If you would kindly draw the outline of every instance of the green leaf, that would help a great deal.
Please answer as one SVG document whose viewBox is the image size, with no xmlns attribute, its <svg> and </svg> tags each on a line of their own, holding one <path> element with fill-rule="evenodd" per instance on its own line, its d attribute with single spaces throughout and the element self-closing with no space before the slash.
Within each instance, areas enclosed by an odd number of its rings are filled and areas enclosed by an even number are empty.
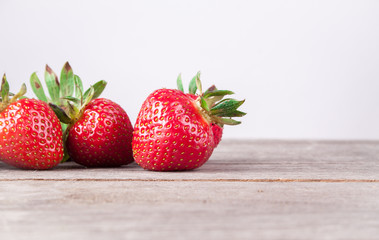
<svg viewBox="0 0 379 240">
<path fill-rule="evenodd" d="M 208 105 L 204 98 L 205 97 L 201 97 L 200 99 L 201 105 L 201 107 L 207 111 L 209 111 L 210 110 Z"/>
<path fill-rule="evenodd" d="M 216 90 L 209 92 L 209 91 L 206 93 L 204 95 L 205 98 L 216 96 L 221 96 L 230 95 L 234 94 L 234 92 L 227 90 Z"/>
<path fill-rule="evenodd" d="M 105 88 L 107 84 L 107 82 L 103 80 L 99 81 L 92 86 L 84 93 L 83 98 L 86 101 L 88 97 L 91 90 L 92 88 L 93 92 L 91 99 L 88 100 L 90 101 L 98 97 L 99 97 Z"/>
<path fill-rule="evenodd" d="M 184 93 L 184 90 L 182 81 L 181 74 L 179 74 L 177 78 L 177 86 L 178 90 L 179 90 Z"/>
<path fill-rule="evenodd" d="M 75 117 L 77 117 L 80 111 L 80 109 L 76 106 L 78 105 L 74 105 L 69 102 L 67 102 L 67 104 L 69 115 L 72 120 L 73 118 L 75 122 L 77 119 L 75 121 Z M 81 107 L 80 105 L 79 107 Z"/>
<path fill-rule="evenodd" d="M 217 90 L 216 86 L 214 85 L 213 85 L 207 89 L 204 94 L 205 95 L 209 93 Z"/>
<path fill-rule="evenodd" d="M 66 62 L 61 72 L 60 81 L 60 96 L 72 96 L 72 95 L 74 91 L 74 76 L 73 71 L 71 67 L 68 62 Z"/>
<path fill-rule="evenodd" d="M 234 111 L 226 112 L 222 112 L 218 114 L 216 114 L 217 116 L 222 117 L 242 117 L 246 115 L 246 113 L 241 111 L 236 110 Z"/>
<path fill-rule="evenodd" d="M 4 74 L 2 79 L 1 88 L 1 94 L 2 102 L 6 103 L 8 102 L 9 94 L 9 85 L 6 78 L 6 74 Z"/>
<path fill-rule="evenodd" d="M 215 105 L 211 110 L 211 114 L 214 115 L 221 116 L 225 114 L 230 114 L 230 113 L 235 111 L 240 106 L 244 103 L 245 100 L 240 101 L 233 99 L 224 99 Z"/>
<path fill-rule="evenodd" d="M 223 96 L 213 96 L 215 97 L 210 97 L 206 98 L 206 100 L 208 104 L 209 107 L 210 105 L 211 109 L 215 104 L 216 103 L 222 100 L 223 98 Z"/>
<path fill-rule="evenodd" d="M 72 102 L 78 105 L 80 105 L 81 101 L 80 99 L 70 96 L 66 96 L 66 97 L 61 98 Z"/>
<path fill-rule="evenodd" d="M 94 91 L 94 93 L 92 99 L 95 99 L 99 97 L 105 88 L 107 84 L 107 82 L 103 80 L 101 80 L 99 81 L 93 85 Z"/>
<path fill-rule="evenodd" d="M 93 86 L 91 86 L 86 92 L 83 97 L 84 99 L 83 106 L 85 106 L 93 99 L 94 93 L 95 91 Z"/>
<path fill-rule="evenodd" d="M 221 120 L 220 120 L 222 124 L 229 125 L 237 125 L 242 123 L 239 121 L 233 120 L 235 119 L 227 118 L 221 118 Z"/>
<path fill-rule="evenodd" d="M 221 101 L 225 95 L 220 96 L 216 96 L 220 93 L 217 93 L 218 90 L 215 85 L 212 85 L 211 87 L 207 89 L 205 93 L 202 95 L 205 97 L 208 104 L 208 106 L 212 107 L 214 106 L 216 102 Z M 214 94 L 212 93 L 217 92 Z M 225 90 L 220 90 L 223 91 Z"/>
<path fill-rule="evenodd" d="M 83 101 L 85 101 L 88 97 L 89 94 L 91 90 L 92 87 L 93 89 L 93 86 L 90 87 L 90 88 L 86 90 L 86 91 L 83 95 Z"/>
<path fill-rule="evenodd" d="M 13 96 L 10 102 L 14 102 L 16 101 L 26 93 L 27 89 L 25 83 L 23 83 L 19 92 Z"/>
<path fill-rule="evenodd" d="M 66 132 L 65 131 L 67 128 L 68 126 L 69 125 L 61 122 L 62 132 Z"/>
<path fill-rule="evenodd" d="M 196 86 L 200 93 L 201 96 L 203 94 L 202 89 L 202 85 L 200 79 L 200 72 L 198 72 L 196 76 Z"/>
<path fill-rule="evenodd" d="M 75 75 L 74 77 L 75 85 L 75 97 L 79 99 L 82 99 L 83 95 L 83 86 L 82 81 L 79 76 Z"/>
<path fill-rule="evenodd" d="M 60 86 L 57 75 L 56 75 L 48 65 L 46 65 L 45 76 L 45 80 L 51 99 L 53 103 L 59 104 L 59 103 L 60 95 L 59 97 L 60 90 Z"/>
<path fill-rule="evenodd" d="M 70 158 L 70 157 L 66 151 L 65 149 L 63 159 L 62 158 L 61 163 L 67 162 Z"/>
<path fill-rule="evenodd" d="M 56 105 L 52 103 L 49 103 L 49 105 L 56 115 L 61 122 L 67 124 L 71 123 L 71 119 L 70 118 L 63 109 Z"/>
<path fill-rule="evenodd" d="M 199 74 L 201 73 L 199 71 L 198 73 L 197 75 L 193 77 L 189 85 L 189 93 L 192 94 L 196 94 L 197 89 L 196 80 L 198 78 L 198 74 Z"/>
<path fill-rule="evenodd" d="M 64 148 L 64 155 L 62 161 L 61 159 L 61 163 L 64 162 L 66 162 L 70 157 L 68 153 L 67 146 L 67 140 L 69 131 L 67 130 L 69 130 L 67 125 L 65 124 L 62 124 L 63 138 Z M 65 126 L 64 128 L 63 125 Z"/>
<path fill-rule="evenodd" d="M 242 102 L 241 105 L 242 105 L 245 100 L 239 101 L 235 99 L 229 98 L 225 98 L 227 99 L 224 99 L 218 102 L 217 103 L 216 105 L 211 108 L 214 109 L 224 108 L 225 104 L 227 105 L 230 104 L 237 104 L 237 102 Z"/>
<path fill-rule="evenodd" d="M 30 84 L 34 93 L 40 101 L 48 102 L 48 100 L 46 96 L 42 85 L 35 71 L 31 76 L 30 79 Z"/>
</svg>

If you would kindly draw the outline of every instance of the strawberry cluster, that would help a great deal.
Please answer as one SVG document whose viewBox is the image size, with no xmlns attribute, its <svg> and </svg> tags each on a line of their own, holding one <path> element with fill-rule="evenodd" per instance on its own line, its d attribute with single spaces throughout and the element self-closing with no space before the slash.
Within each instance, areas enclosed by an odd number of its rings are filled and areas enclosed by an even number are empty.
<svg viewBox="0 0 379 240">
<path fill-rule="evenodd" d="M 159 89 L 150 94 L 144 102 L 138 115 L 134 129 L 127 114 L 121 106 L 109 99 L 99 98 L 107 83 L 103 79 L 84 91 L 82 80 L 75 74 L 67 61 L 60 74 L 60 79 L 47 64 L 44 76 L 49 95 L 47 96 L 36 73 L 31 74 L 30 83 L 33 91 L 39 100 L 25 98 L 26 89 L 25 83 L 17 94 L 11 94 L 5 74 L 1 84 L 0 123 L 0 159 L 6 163 L 22 169 L 49 169 L 69 159 L 86 167 L 116 167 L 135 162 L 145 169 L 157 171 L 173 171 L 194 169 L 203 165 L 209 158 L 221 139 L 224 125 L 236 125 L 241 123 L 231 117 L 241 117 L 247 114 L 237 109 L 245 102 L 223 97 L 234 93 L 227 90 L 218 90 L 214 85 L 203 92 L 198 72 L 189 84 L 189 92 L 185 94 L 180 74 L 177 80 L 178 90 L 170 89 Z"/>
</svg>

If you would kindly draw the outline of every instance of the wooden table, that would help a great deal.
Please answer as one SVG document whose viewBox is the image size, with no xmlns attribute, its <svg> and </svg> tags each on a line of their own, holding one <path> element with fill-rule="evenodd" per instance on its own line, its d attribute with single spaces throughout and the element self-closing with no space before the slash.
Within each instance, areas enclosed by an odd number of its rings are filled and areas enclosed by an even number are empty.
<svg viewBox="0 0 379 240">
<path fill-rule="evenodd" d="M 120 168 L 108 169 L 86 169 L 72 163 L 65 163 L 50 171 L 22 171 L 0 163 L 0 239 L 92 239 L 234 239 L 379 239 L 379 142 L 371 141 L 223 141 L 206 164 L 198 170 L 186 172 L 152 172 L 143 170 L 135 164 Z"/>
</svg>

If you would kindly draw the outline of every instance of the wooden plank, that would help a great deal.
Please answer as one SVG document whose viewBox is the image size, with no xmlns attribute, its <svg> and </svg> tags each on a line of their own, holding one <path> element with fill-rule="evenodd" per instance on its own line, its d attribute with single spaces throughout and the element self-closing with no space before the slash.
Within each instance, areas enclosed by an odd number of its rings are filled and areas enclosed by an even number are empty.
<svg viewBox="0 0 379 240">
<path fill-rule="evenodd" d="M 169 172 L 164 173 L 145 171 L 136 164 L 129 165 L 121 168 L 107 169 L 87 169 L 72 163 L 67 163 L 60 165 L 52 171 L 28 171 L 18 170 L 0 163 L 0 179 L 85 179 L 106 179 L 167 180 L 200 179 L 207 180 L 218 179 L 222 180 L 228 179 L 255 180 L 259 181 L 266 180 L 347 180 L 379 180 L 379 141 L 373 141 L 223 141 L 206 164 L 197 170 L 185 172 Z"/>
<path fill-rule="evenodd" d="M 282 183 L 218 182 L 116 182 L 82 181 L 61 182 L 49 181 L 0 182 L 0 239 L 158 239 L 331 239 L 377 239 L 379 232 L 379 183 Z"/>
<path fill-rule="evenodd" d="M 50 171 L 22 171 L 0 163 L 0 239 L 119 239 L 306 239 L 377 239 L 379 232 L 379 142 L 375 141 L 223 141 L 208 163 L 196 171 L 164 173 L 145 171 L 135 164 L 120 168 L 108 169 L 86 169 L 73 163 L 65 163 Z"/>
</svg>

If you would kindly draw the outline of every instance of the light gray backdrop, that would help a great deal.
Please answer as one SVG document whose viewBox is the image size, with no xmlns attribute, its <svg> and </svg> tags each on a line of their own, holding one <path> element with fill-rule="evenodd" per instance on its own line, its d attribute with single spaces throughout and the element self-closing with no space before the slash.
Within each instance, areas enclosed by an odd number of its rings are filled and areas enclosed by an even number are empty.
<svg viewBox="0 0 379 240">
<path fill-rule="evenodd" d="M 225 128 L 225 138 L 287 138 L 348 139 L 379 139 L 379 1 L 244 1 L 240 0 L 222 1 L 193 0 L 189 1 L 80 1 L 76 0 L 54 1 L 41 0 L 33 1 L 22 1 L 0 0 L 0 73 L 6 72 L 14 90 L 23 82 L 29 82 L 30 73 L 37 71 L 42 78 L 46 62 L 59 74 L 65 61 L 69 60 L 76 74 L 81 76 L 86 86 L 100 79 L 108 80 L 108 87 L 103 96 L 118 102 L 127 112 L 134 123 L 143 100 L 154 90 L 161 87 L 176 88 L 176 76 L 181 72 L 186 85 L 190 79 L 198 70 L 202 71 L 203 84 L 207 86 L 215 83 L 219 88 L 235 90 L 237 98 L 246 98 L 246 102 L 242 109 L 248 113 L 241 126 Z M 33 96 L 31 89 L 28 96 Z"/>
</svg>

